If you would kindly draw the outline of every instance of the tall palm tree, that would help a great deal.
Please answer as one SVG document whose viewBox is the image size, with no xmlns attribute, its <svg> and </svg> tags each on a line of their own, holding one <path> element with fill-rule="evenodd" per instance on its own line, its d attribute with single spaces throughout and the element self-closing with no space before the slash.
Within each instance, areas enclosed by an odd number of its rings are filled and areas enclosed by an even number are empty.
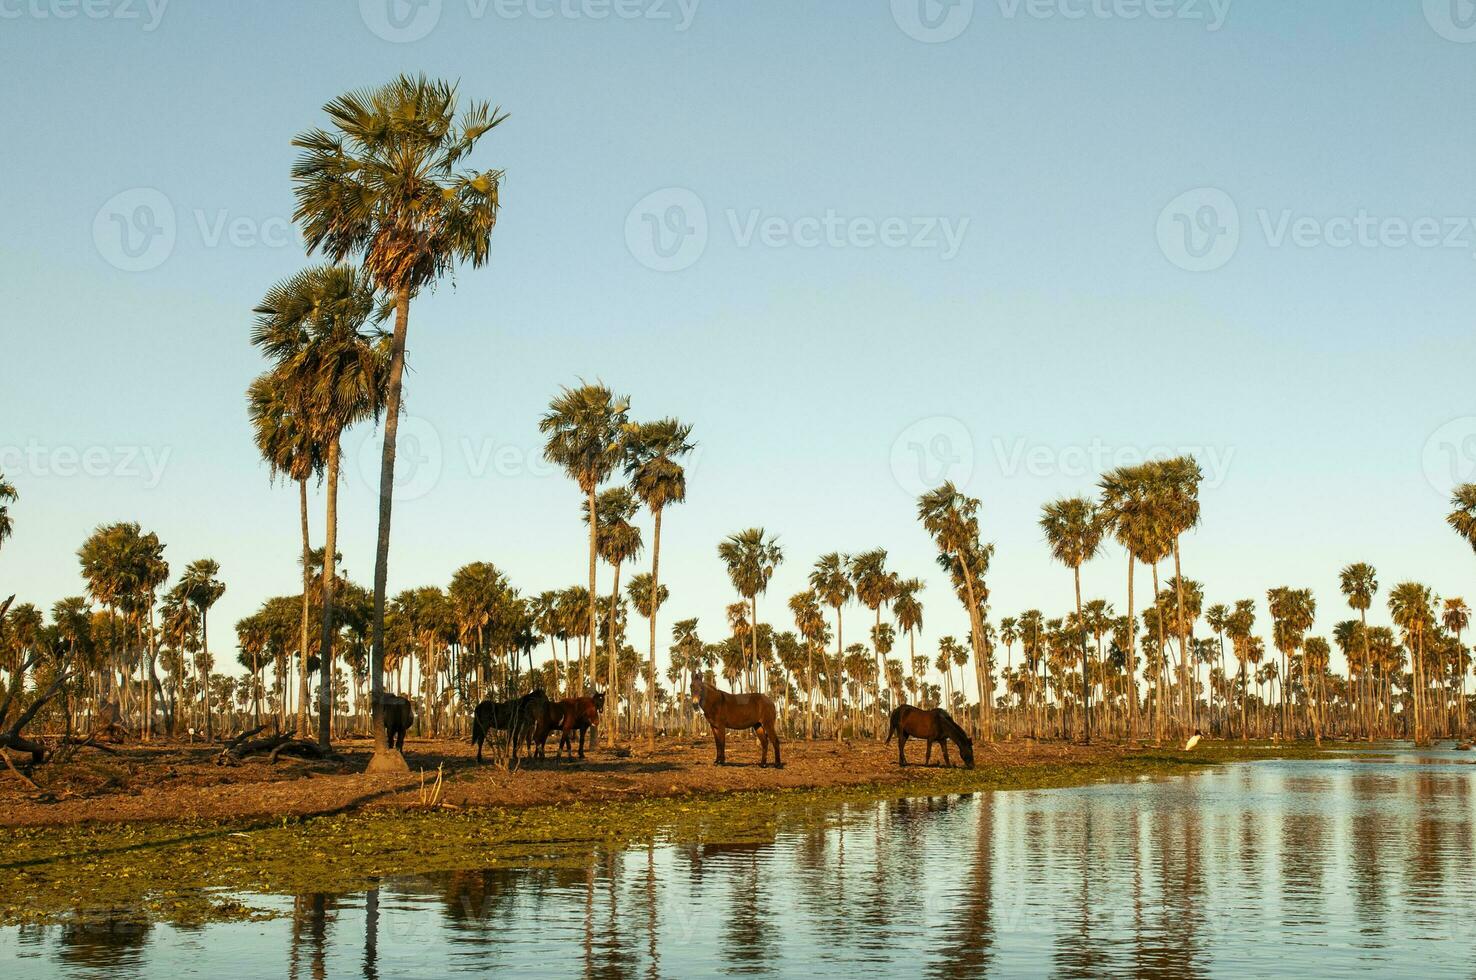
<svg viewBox="0 0 1476 980">
<path fill-rule="evenodd" d="M 311 427 L 302 415 L 297 393 L 293 391 L 295 380 L 278 366 L 267 371 L 253 380 L 247 391 L 248 413 L 257 449 L 267 463 L 272 477 L 285 476 L 298 484 L 301 545 L 300 565 L 303 582 L 301 605 L 299 650 L 304 652 L 301 657 L 299 730 L 305 734 L 308 726 L 306 700 L 308 686 L 307 651 L 309 644 L 310 599 L 312 576 L 307 484 L 309 479 L 323 471 L 323 453 Z"/>
<path fill-rule="evenodd" d="M 970 623 L 969 637 L 976 664 L 981 668 L 981 687 L 979 701 L 979 726 L 988 741 L 993 741 L 993 677 L 983 658 L 983 609 L 988 600 L 988 590 L 984 580 L 993 552 L 993 545 L 983 545 L 979 538 L 978 510 L 979 500 L 962 494 L 950 480 L 938 487 L 919 496 L 917 512 L 919 520 L 934 542 L 938 552 L 937 563 L 950 574 L 956 593 L 965 604 Z"/>
<path fill-rule="evenodd" d="M 1062 498 L 1045 505 L 1039 523 L 1055 559 L 1073 570 L 1075 585 L 1075 601 L 1078 622 L 1084 623 L 1081 593 L 1081 566 L 1098 554 L 1105 531 L 1105 525 L 1094 502 L 1086 497 Z M 1087 630 L 1080 629 L 1085 742 L 1089 744 L 1091 740 L 1090 680 Z"/>
<path fill-rule="evenodd" d="M 666 586 L 657 584 L 651 573 L 642 572 L 632 577 L 627 587 L 627 594 L 637 613 L 650 622 L 654 620 L 659 609 L 669 598 L 669 591 Z M 654 710 L 656 685 L 655 661 L 653 656 L 648 662 L 646 671 L 647 731 L 648 744 L 654 741 L 655 725 L 655 714 Z"/>
<path fill-rule="evenodd" d="M 337 498 L 342 435 L 354 423 L 378 415 L 386 400 L 391 355 L 389 334 L 368 324 L 377 316 L 374 284 L 368 275 L 346 264 L 311 267 L 273 286 L 254 310 L 257 317 L 251 340 L 275 365 L 273 373 L 283 379 L 290 414 L 307 425 L 313 442 L 325 456 L 327 514 L 321 586 L 319 713 L 318 743 L 326 748 L 331 738 L 334 611 L 337 547 Z M 307 734 L 307 651 L 303 647 L 298 727 Z"/>
<path fill-rule="evenodd" d="M 200 617 L 200 639 L 202 671 L 202 682 L 204 694 L 205 736 L 208 742 L 213 738 L 213 724 L 211 711 L 210 656 L 208 642 L 208 612 L 225 592 L 225 586 L 218 578 L 220 567 L 216 561 L 207 558 L 194 561 L 187 566 L 180 581 L 186 599 L 194 606 Z"/>
<path fill-rule="evenodd" d="M 14 485 L 5 478 L 4 474 L 0 472 L 0 546 L 13 535 L 13 522 L 9 512 L 9 505 L 18 501 L 19 497 Z"/>
<path fill-rule="evenodd" d="M 636 424 L 627 433 L 626 473 L 634 490 L 651 513 L 653 520 L 652 561 L 650 576 L 653 593 L 665 596 L 667 590 L 660 584 L 659 567 L 663 512 L 669 505 L 686 501 L 686 472 L 677 460 L 689 454 L 696 446 L 691 440 L 691 427 L 673 418 L 666 418 L 653 422 Z M 653 679 L 656 671 L 657 603 L 649 619 L 648 672 Z M 651 697 L 648 701 L 648 744 L 653 744 L 655 736 L 655 700 Z"/>
<path fill-rule="evenodd" d="M 384 736 L 382 710 L 385 608 L 395 454 L 410 301 L 463 262 L 477 268 L 486 262 L 498 213 L 502 170 L 465 170 L 463 164 L 481 139 L 508 117 L 484 102 L 471 102 L 458 117 L 457 86 L 443 81 L 403 75 L 380 88 L 349 91 L 323 106 L 332 127 L 301 132 L 292 143 L 302 151 L 292 169 L 296 200 L 294 219 L 300 224 L 309 254 L 321 251 L 335 263 L 357 256 L 378 290 L 392 298 L 395 315 L 387 387 L 381 469 L 371 657 L 371 706 L 376 748 L 372 771 L 408 771 L 402 755 L 390 752 Z"/>
<path fill-rule="evenodd" d="M 1160 507 L 1165 531 L 1172 540 L 1177 613 L 1176 622 L 1180 653 L 1180 685 L 1185 697 L 1183 727 L 1188 728 L 1192 711 L 1192 685 L 1187 682 L 1191 666 L 1188 645 L 1188 625 L 1185 616 L 1184 582 L 1181 567 L 1181 543 L 1184 533 L 1198 525 L 1200 519 L 1199 486 L 1202 480 L 1202 472 L 1193 457 L 1181 456 L 1151 464 L 1159 491 L 1154 495 Z"/>
<path fill-rule="evenodd" d="M 819 649 L 823 660 L 824 654 L 824 645 L 828 639 L 828 629 L 820 608 L 822 600 L 819 592 L 812 588 L 792 595 L 788 602 L 797 630 L 805 640 L 806 650 L 807 716 L 807 738 L 813 738 L 815 733 L 814 722 L 814 693 L 817 679 L 813 660 L 814 652 Z"/>
<path fill-rule="evenodd" d="M 585 496 L 585 514 L 597 513 L 596 496 L 599 487 L 623 460 L 629 398 L 614 395 L 604 384 L 582 384 L 576 388 L 563 388 L 540 421 L 540 431 L 547 436 L 544 451 L 544 459 L 563 468 Z M 588 650 L 592 660 L 597 648 L 596 571 L 598 556 L 597 525 L 590 520 L 588 569 L 590 603 L 588 610 Z"/>
<path fill-rule="evenodd" d="M 634 492 L 625 487 L 614 487 L 604 491 L 596 497 L 594 514 L 585 513 L 586 520 L 597 527 L 597 544 L 600 557 L 614 569 L 607 634 L 607 689 L 618 692 L 618 664 L 617 625 L 620 619 L 618 610 L 621 566 L 626 562 L 638 556 L 643 546 L 640 529 L 630 522 L 639 507 Z M 616 738 L 618 725 L 608 727 L 607 742 L 612 745 Z"/>
<path fill-rule="evenodd" d="M 1136 620 L 1134 616 L 1134 569 L 1137 562 L 1149 565 L 1153 572 L 1153 597 L 1158 595 L 1157 565 L 1172 549 L 1162 512 L 1161 494 L 1154 494 L 1154 475 L 1149 464 L 1122 467 L 1105 474 L 1099 484 L 1101 495 L 1101 511 L 1109 529 L 1128 555 L 1127 617 L 1131 625 L 1130 658 L 1136 659 Z M 1137 714 L 1139 703 L 1135 665 L 1130 662 L 1128 670 L 1130 683 L 1129 741 L 1137 740 Z M 1154 714 L 1161 722 L 1161 672 L 1157 679 L 1160 696 L 1155 698 Z M 1160 634 L 1158 647 L 1164 646 Z M 1159 633 L 1163 627 L 1159 617 Z"/>
<path fill-rule="evenodd" d="M 925 583 L 917 577 L 898 581 L 895 596 L 892 601 L 892 612 L 898 626 L 908 637 L 909 651 L 908 678 L 916 678 L 916 664 L 915 645 L 916 635 L 923 629 L 923 605 L 917 595 L 925 588 Z"/>
<path fill-rule="evenodd" d="M 874 650 L 878 675 L 883 672 L 882 663 L 886 654 L 875 641 L 881 630 L 881 607 L 895 598 L 899 582 L 897 574 L 886 569 L 887 551 L 881 547 L 853 555 L 850 562 L 850 570 L 858 600 L 873 612 L 875 620 L 872 629 Z M 880 703 L 876 707 L 875 721 L 876 737 L 880 741 L 884 736 L 884 726 L 881 722 Z"/>
<path fill-rule="evenodd" d="M 1425 744 L 1427 740 L 1423 702 L 1426 691 L 1426 681 L 1424 671 L 1424 640 L 1433 625 L 1432 601 L 1434 596 L 1429 588 L 1413 581 L 1397 584 L 1389 595 L 1388 603 L 1392 618 L 1405 634 L 1406 644 L 1410 652 L 1413 689 L 1414 737 L 1416 744 Z"/>
<path fill-rule="evenodd" d="M 1267 591 L 1268 609 L 1273 621 L 1272 641 L 1282 656 L 1281 674 L 1282 678 L 1282 737 L 1288 737 L 1286 687 L 1291 678 L 1290 660 L 1303 645 L 1305 635 L 1314 623 L 1316 605 L 1311 590 L 1276 587 Z M 1320 727 L 1310 702 L 1311 691 L 1305 656 L 1302 663 L 1303 697 L 1304 707 L 1317 744 L 1321 743 Z"/>
<path fill-rule="evenodd" d="M 758 628 L 757 597 L 765 592 L 778 564 L 783 561 L 783 553 L 775 537 L 762 528 L 749 528 L 730 535 L 718 545 L 718 555 L 725 565 L 731 584 L 749 606 L 751 652 L 748 658 L 749 668 L 756 678 L 761 671 L 758 653 Z"/>
<path fill-rule="evenodd" d="M 1233 649 L 1238 662 L 1241 682 L 1241 737 L 1243 742 L 1248 739 L 1247 716 L 1248 686 L 1247 665 L 1251 662 L 1253 631 L 1255 620 L 1254 599 L 1241 599 L 1236 602 L 1233 610 L 1226 619 L 1226 630 L 1231 639 Z"/>
<path fill-rule="evenodd" d="M 1222 604 L 1214 604 L 1205 611 L 1205 622 L 1215 634 L 1217 639 L 1217 650 L 1220 667 L 1221 687 L 1219 692 L 1220 708 L 1218 719 L 1212 712 L 1212 719 L 1218 726 L 1218 732 L 1223 738 L 1223 733 L 1226 729 L 1224 689 L 1224 684 L 1227 679 L 1224 640 L 1224 636 L 1231 610 Z M 1217 692 L 1211 691 L 1212 696 Z"/>
<path fill-rule="evenodd" d="M 836 700 L 834 720 L 836 741 L 841 741 L 840 710 L 843 695 L 843 632 L 842 607 L 854 596 L 854 587 L 848 571 L 848 557 L 832 551 L 818 559 L 808 578 L 811 589 L 821 600 L 833 608 L 836 620 L 836 648 L 834 670 L 832 676 L 832 689 Z"/>
<path fill-rule="evenodd" d="M 1465 648 L 1461 641 L 1461 635 L 1470 624 L 1472 612 L 1461 597 L 1450 597 L 1443 602 L 1442 623 L 1455 639 L 1456 653 L 1454 666 L 1459 678 L 1459 708 L 1457 718 L 1458 729 L 1461 736 L 1465 736 L 1467 708 L 1466 683 L 1467 668 Z"/>
<path fill-rule="evenodd" d="M 1366 563 L 1358 562 L 1345 566 L 1340 573 L 1340 588 L 1350 607 L 1358 612 L 1361 629 L 1362 655 L 1365 668 L 1371 666 L 1368 629 L 1366 615 L 1378 590 L 1377 576 L 1374 567 Z M 1370 742 L 1374 737 L 1373 717 L 1370 712 L 1365 716 L 1366 736 Z"/>
</svg>

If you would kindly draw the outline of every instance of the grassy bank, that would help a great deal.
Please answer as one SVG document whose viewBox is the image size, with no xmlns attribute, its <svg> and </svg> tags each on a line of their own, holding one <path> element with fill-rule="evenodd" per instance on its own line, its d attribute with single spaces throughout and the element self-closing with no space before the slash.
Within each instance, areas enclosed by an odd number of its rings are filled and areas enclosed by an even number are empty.
<svg viewBox="0 0 1476 980">
<path fill-rule="evenodd" d="M 1311 746 L 1225 743 L 1201 746 L 1195 753 L 1147 749 L 1082 760 L 1037 763 L 991 762 L 988 749 L 980 749 L 977 769 L 911 769 L 907 781 L 639 798 L 634 800 L 509 807 L 489 806 L 457 810 L 371 809 L 329 816 L 248 821 L 214 820 L 96 824 L 8 829 L 0 869 L 9 884 L 0 894 L 0 924 L 55 921 L 76 917 L 196 923 L 265 915 L 228 893 L 354 892 L 385 876 L 518 864 L 585 861 L 593 849 L 655 840 L 675 842 L 767 840 L 786 827 L 837 819 L 846 805 L 915 796 L 1052 788 L 1178 775 L 1223 762 L 1315 754 Z"/>
</svg>

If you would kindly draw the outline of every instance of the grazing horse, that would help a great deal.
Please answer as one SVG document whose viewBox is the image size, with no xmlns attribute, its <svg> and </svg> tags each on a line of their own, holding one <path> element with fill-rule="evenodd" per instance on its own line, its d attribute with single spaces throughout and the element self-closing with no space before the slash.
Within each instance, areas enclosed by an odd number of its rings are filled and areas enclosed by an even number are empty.
<svg viewBox="0 0 1476 980">
<path fill-rule="evenodd" d="M 940 708 L 926 710 L 903 704 L 891 712 L 887 743 L 891 741 L 894 735 L 898 738 L 898 754 L 899 766 L 906 767 L 905 746 L 909 736 L 927 740 L 927 747 L 924 766 L 930 762 L 931 752 L 934 743 L 941 744 L 944 764 L 952 766 L 948 753 L 948 743 L 950 739 L 956 743 L 966 768 L 972 769 L 974 764 L 973 744 L 971 739 L 946 711 Z"/>
<path fill-rule="evenodd" d="M 572 733 L 578 730 L 579 736 L 578 758 L 584 759 L 585 755 L 585 737 L 590 727 L 598 727 L 600 714 L 604 708 L 605 696 L 603 692 L 596 691 L 593 695 L 568 698 L 550 703 L 543 717 L 536 726 L 532 734 L 538 756 L 543 758 L 546 739 L 555 730 L 561 732 L 557 756 L 561 757 L 567 748 L 573 757 Z"/>
<path fill-rule="evenodd" d="M 693 705 L 700 708 L 713 732 L 716 748 L 716 765 L 725 765 L 726 730 L 756 730 L 761 749 L 760 767 L 767 767 L 769 744 L 773 744 L 775 768 L 782 768 L 779 737 L 777 731 L 775 706 L 767 696 L 755 693 L 734 694 L 722 691 L 705 681 L 699 676 L 694 676 L 691 685 L 691 697 Z"/>
<path fill-rule="evenodd" d="M 538 720 L 544 716 L 548 705 L 548 700 L 542 689 L 536 689 L 526 695 L 500 702 L 489 700 L 482 701 L 475 710 L 472 734 L 472 740 L 477 747 L 477 762 L 481 764 L 484 741 L 493 730 L 506 731 L 512 747 L 510 766 L 517 762 L 520 746 L 527 740 Z"/>
<path fill-rule="evenodd" d="M 403 752 L 404 739 L 407 732 L 413 725 L 415 718 L 412 704 L 409 699 L 398 695 L 386 693 L 381 695 L 382 719 L 386 734 L 386 744 L 388 748 Z"/>
</svg>

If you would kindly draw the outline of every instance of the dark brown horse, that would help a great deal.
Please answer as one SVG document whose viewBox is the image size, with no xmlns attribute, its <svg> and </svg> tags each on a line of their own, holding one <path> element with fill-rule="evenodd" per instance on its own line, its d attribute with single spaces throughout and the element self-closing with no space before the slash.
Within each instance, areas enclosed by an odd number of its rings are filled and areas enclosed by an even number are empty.
<svg viewBox="0 0 1476 980">
<path fill-rule="evenodd" d="M 545 716 L 549 701 L 541 689 L 536 689 L 528 694 L 501 702 L 485 700 L 479 704 L 475 712 L 472 734 L 472 739 L 477 748 L 477 762 L 481 764 L 484 740 L 494 731 L 506 731 L 512 748 L 509 766 L 517 762 L 520 748 L 534 730 L 539 720 Z"/>
<path fill-rule="evenodd" d="M 395 694 L 385 693 L 381 697 L 383 723 L 386 733 L 386 744 L 388 748 L 403 752 L 404 739 L 407 732 L 413 726 L 415 717 L 412 704 L 409 699 Z"/>
<path fill-rule="evenodd" d="M 536 724 L 532 737 L 537 755 L 543 758 L 547 736 L 557 730 L 560 734 L 558 756 L 562 757 L 564 750 L 568 749 L 572 758 L 572 733 L 578 730 L 579 736 L 578 758 L 585 758 L 585 738 L 589 728 L 598 726 L 605 699 L 605 693 L 596 691 L 594 695 L 563 699 L 549 704 L 542 719 Z"/>
<path fill-rule="evenodd" d="M 694 676 L 691 685 L 691 696 L 694 706 L 700 707 L 713 733 L 716 746 L 716 765 L 725 765 L 726 731 L 731 730 L 756 730 L 761 748 L 761 767 L 767 766 L 769 744 L 773 744 L 775 768 L 781 768 L 780 741 L 777 731 L 775 706 L 767 696 L 755 693 L 734 694 L 722 691 L 705 681 L 699 676 Z"/>
<path fill-rule="evenodd" d="M 903 704 L 891 713 L 887 743 L 897 736 L 899 766 L 906 766 L 905 746 L 909 737 L 922 738 L 928 742 L 924 765 L 930 763 L 931 751 L 934 743 L 941 744 L 944 765 L 952 766 L 948 753 L 948 740 L 956 743 L 965 766 L 973 769 L 974 758 L 972 741 L 959 725 L 941 708 L 926 710 Z"/>
</svg>

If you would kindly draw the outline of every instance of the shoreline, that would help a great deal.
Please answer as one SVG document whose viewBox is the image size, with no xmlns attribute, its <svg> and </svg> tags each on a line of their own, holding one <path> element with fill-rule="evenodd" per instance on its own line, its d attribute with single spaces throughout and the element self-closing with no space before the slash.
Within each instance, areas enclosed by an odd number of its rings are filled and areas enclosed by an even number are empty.
<svg viewBox="0 0 1476 980">
<path fill-rule="evenodd" d="M 246 903 L 252 895 L 357 892 L 381 878 L 448 871 L 552 863 L 586 864 L 592 851 L 637 843 L 770 840 L 786 826 L 832 819 L 847 806 L 907 798 L 1066 787 L 1183 775 L 1234 761 L 1317 757 L 1338 745 L 1207 742 L 1190 754 L 1170 748 L 1007 743 L 998 751 L 977 744 L 976 769 L 896 768 L 894 746 L 852 745 L 837 772 L 818 751 L 835 743 L 792 743 L 795 762 L 779 772 L 754 766 L 711 767 L 710 746 L 689 747 L 684 743 L 646 757 L 612 758 L 603 750 L 584 765 L 614 768 L 550 773 L 560 781 L 581 776 L 604 790 L 584 793 L 588 798 L 458 804 L 432 810 L 418 806 L 419 775 L 412 777 L 415 789 L 365 786 L 366 776 L 298 777 L 284 785 L 350 778 L 372 792 L 353 808 L 280 815 L 261 813 L 202 817 L 181 813 L 166 818 L 32 823 L 1 828 L 7 842 L 0 865 L 11 885 L 0 897 L 0 926 L 70 922 L 144 921 L 189 924 L 268 917 L 273 913 Z M 491 766 L 448 778 L 445 799 L 477 797 L 478 783 L 496 783 Z M 673 792 L 630 793 L 630 771 L 656 765 Z M 706 756 L 707 766 L 692 761 L 682 778 L 672 776 L 671 757 Z M 878 753 L 890 748 L 891 774 L 876 771 Z M 701 788 L 715 776 L 736 788 Z M 549 770 L 529 770 L 509 777 L 536 777 Z M 373 782 L 404 783 L 404 777 L 376 777 Z"/>
</svg>

